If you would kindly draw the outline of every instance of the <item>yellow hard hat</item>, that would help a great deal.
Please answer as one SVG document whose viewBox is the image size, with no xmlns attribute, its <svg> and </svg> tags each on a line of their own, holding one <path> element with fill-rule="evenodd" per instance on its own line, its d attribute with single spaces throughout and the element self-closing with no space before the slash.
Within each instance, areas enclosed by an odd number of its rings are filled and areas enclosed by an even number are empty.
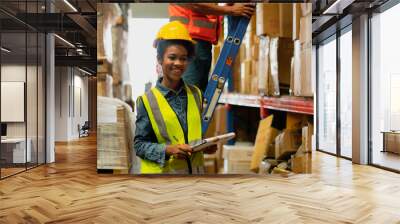
<svg viewBox="0 0 400 224">
<path fill-rule="evenodd" d="M 158 33 L 154 42 L 154 47 L 156 47 L 159 40 L 184 40 L 189 41 L 195 44 L 195 41 L 191 38 L 187 29 L 184 24 L 178 21 L 172 21 L 161 27 Z"/>
</svg>

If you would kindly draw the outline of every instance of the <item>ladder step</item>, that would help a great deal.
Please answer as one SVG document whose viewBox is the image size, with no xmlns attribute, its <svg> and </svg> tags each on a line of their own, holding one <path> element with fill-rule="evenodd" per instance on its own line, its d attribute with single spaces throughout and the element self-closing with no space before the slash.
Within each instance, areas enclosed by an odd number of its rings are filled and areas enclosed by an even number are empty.
<svg viewBox="0 0 400 224">
<path fill-rule="evenodd" d="M 232 22 L 235 27 L 233 32 L 228 34 L 221 51 L 214 69 L 212 73 L 205 92 L 204 95 L 204 101 L 205 107 L 202 116 L 202 129 L 203 133 L 206 133 L 207 129 L 224 88 L 226 80 L 230 78 L 232 74 L 232 67 L 235 59 L 237 55 L 248 25 L 250 20 L 249 18 L 245 17 L 233 17 Z"/>
</svg>

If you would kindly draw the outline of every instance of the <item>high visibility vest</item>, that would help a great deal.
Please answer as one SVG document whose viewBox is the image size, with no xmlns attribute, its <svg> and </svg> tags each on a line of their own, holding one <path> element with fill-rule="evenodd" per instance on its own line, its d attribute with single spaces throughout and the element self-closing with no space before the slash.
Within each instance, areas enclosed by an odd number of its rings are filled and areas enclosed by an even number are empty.
<svg viewBox="0 0 400 224">
<path fill-rule="evenodd" d="M 194 12 L 187 8 L 180 6 L 177 4 L 170 3 L 168 9 L 169 11 L 170 21 L 174 21 L 177 20 L 181 22 L 186 25 L 190 34 L 192 38 L 197 39 L 205 40 L 210 42 L 215 45 L 218 41 L 218 37 L 221 31 L 222 16 L 210 15 L 206 15 Z"/>
<path fill-rule="evenodd" d="M 187 124 L 188 132 L 185 134 L 176 113 L 172 109 L 168 102 L 162 94 L 157 88 L 153 88 L 142 96 L 143 103 L 147 112 L 153 129 L 157 139 L 158 143 L 169 145 L 170 144 L 188 144 L 192 142 L 201 140 L 202 136 L 201 119 L 201 92 L 197 87 L 190 85 L 185 85 L 187 96 Z M 186 174 L 188 173 L 188 165 L 186 160 L 178 159 L 172 156 L 167 160 L 162 168 L 159 164 L 142 158 L 141 165 L 141 173 L 144 174 L 171 173 Z M 195 152 L 190 157 L 193 173 L 204 173 L 204 157 L 202 152 Z"/>
</svg>

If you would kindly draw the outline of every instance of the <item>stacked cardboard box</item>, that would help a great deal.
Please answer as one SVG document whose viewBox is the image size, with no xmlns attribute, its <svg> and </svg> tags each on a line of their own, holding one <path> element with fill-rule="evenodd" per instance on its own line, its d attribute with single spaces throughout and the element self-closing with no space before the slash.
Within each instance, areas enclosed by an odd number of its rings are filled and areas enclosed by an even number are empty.
<svg viewBox="0 0 400 224">
<path fill-rule="evenodd" d="M 238 54 L 232 66 L 233 92 L 256 95 L 260 94 L 273 96 L 288 93 L 289 87 L 297 96 L 310 96 L 312 91 L 311 83 L 311 4 L 301 3 L 265 3 L 257 5 L 255 16 L 251 19 L 244 37 Z M 215 64 L 218 56 L 222 48 L 223 44 L 221 39 L 214 47 L 213 67 Z M 301 47 L 296 51 L 294 46 L 298 40 Z M 292 59 L 296 53 L 298 57 L 293 59 L 293 69 L 291 65 Z M 304 76 L 304 78 L 297 78 Z"/>
<path fill-rule="evenodd" d="M 293 4 L 283 4 L 258 4 L 256 16 L 257 18 L 257 33 L 260 44 L 258 57 L 260 62 L 258 65 L 258 88 L 260 93 L 265 95 L 276 96 L 281 94 L 281 88 L 290 86 L 290 68 L 291 58 L 293 55 L 293 46 L 292 37 L 294 23 L 293 19 Z"/>
<path fill-rule="evenodd" d="M 253 143 L 245 142 L 238 142 L 234 145 L 224 145 L 223 147 L 224 169 L 224 173 L 234 174 L 238 174 L 251 173 L 250 169 L 250 165 L 254 149 L 253 150 L 254 146 L 251 144 Z"/>
<path fill-rule="evenodd" d="M 118 99 L 105 97 L 98 97 L 98 128 L 97 135 L 98 133 L 97 144 L 97 168 L 102 169 L 113 170 L 114 173 L 138 173 L 139 171 L 138 164 L 133 162 L 138 161 L 134 152 L 133 145 L 133 138 L 135 126 L 134 125 L 135 120 L 134 115 L 129 105 Z"/>
<path fill-rule="evenodd" d="M 307 122 L 308 119 L 306 115 L 287 113 L 286 128 L 280 131 L 272 127 L 273 115 L 270 116 L 260 121 L 250 168 L 253 172 L 257 172 L 265 174 L 270 172 L 275 173 L 274 168 L 276 167 L 283 172 L 288 172 L 286 170 L 291 170 L 297 173 L 311 173 L 311 147 L 313 129 L 312 124 Z"/>
<path fill-rule="evenodd" d="M 246 57 L 246 46 L 243 44 L 242 43 L 239 49 L 239 52 L 236 57 L 232 67 L 232 75 L 233 91 L 239 93 L 241 92 L 241 63 Z"/>
<path fill-rule="evenodd" d="M 253 16 L 249 23 L 247 29 L 246 34 L 243 40 L 242 45 L 244 45 L 246 54 L 245 53 L 245 58 L 241 58 L 241 82 L 240 93 L 246 94 L 250 94 L 254 95 L 258 94 L 257 86 L 258 81 L 257 70 L 256 71 L 258 60 L 258 45 L 259 43 L 256 37 L 256 18 Z"/>
<path fill-rule="evenodd" d="M 299 21 L 299 33 L 293 36 L 294 42 L 295 48 L 294 46 L 293 71 L 293 81 L 291 84 L 291 89 L 294 95 L 299 96 L 313 96 L 314 91 L 313 88 L 313 84 L 311 67 L 312 49 L 312 17 L 311 4 L 305 3 L 301 4 L 295 4 L 293 9 L 297 11 L 294 13 L 293 20 Z"/>
</svg>

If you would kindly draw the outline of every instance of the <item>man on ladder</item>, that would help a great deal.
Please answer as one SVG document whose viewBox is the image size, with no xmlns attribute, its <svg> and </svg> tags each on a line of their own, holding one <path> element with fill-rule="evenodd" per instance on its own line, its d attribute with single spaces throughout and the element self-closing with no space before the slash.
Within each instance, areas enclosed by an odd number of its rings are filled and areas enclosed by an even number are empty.
<svg viewBox="0 0 400 224">
<path fill-rule="evenodd" d="M 238 3 L 222 6 L 212 3 L 192 3 L 188 4 L 184 3 L 178 4 L 170 3 L 169 7 L 170 21 L 178 20 L 179 21 L 186 25 L 191 36 L 196 42 L 195 48 L 196 56 L 190 64 L 183 77 L 184 81 L 189 84 L 198 86 L 204 93 L 208 83 L 208 77 L 210 70 L 212 58 L 212 44 L 216 44 L 218 41 L 218 37 L 221 31 L 222 19 L 222 15 L 239 16 L 250 18 L 254 12 L 254 4 L 245 3 L 245 4 Z"/>
</svg>

